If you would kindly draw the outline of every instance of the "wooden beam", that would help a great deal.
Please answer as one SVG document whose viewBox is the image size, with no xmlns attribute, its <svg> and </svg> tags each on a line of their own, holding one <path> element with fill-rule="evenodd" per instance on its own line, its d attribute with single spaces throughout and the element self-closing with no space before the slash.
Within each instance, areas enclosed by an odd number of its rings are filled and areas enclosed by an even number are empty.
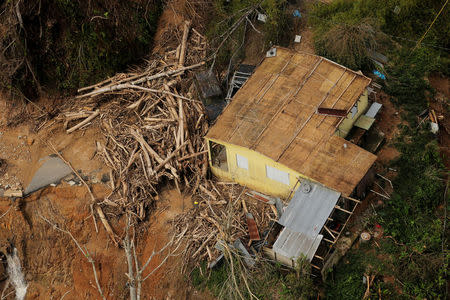
<svg viewBox="0 0 450 300">
<path fill-rule="evenodd" d="M 324 229 L 331 235 L 334 240 L 336 240 L 336 239 L 335 235 L 331 232 L 331 230 L 326 227 L 328 226 L 324 226 Z"/>
<path fill-rule="evenodd" d="M 351 215 L 352 213 L 353 212 L 344 209 L 337 205 L 335 205 L 335 208 L 347 213 Z"/>
<path fill-rule="evenodd" d="M 329 243 L 334 244 L 335 242 L 336 241 L 332 241 L 328 239 L 325 238 L 321 239 Z"/>
<path fill-rule="evenodd" d="M 324 259 L 324 258 L 318 255 L 314 255 L 314 257 L 319 259 L 323 261 Z"/>
<path fill-rule="evenodd" d="M 340 232 L 339 232 L 335 230 L 329 229 L 330 231 L 334 233 L 338 236 L 340 235 Z"/>
<path fill-rule="evenodd" d="M 389 200 L 391 198 L 387 196 L 386 196 L 371 189 L 370 190 L 370 191 L 384 198 Z"/>
<path fill-rule="evenodd" d="M 361 203 L 361 201 L 348 196 L 341 196 L 344 198 L 352 201 L 357 203 Z"/>
<path fill-rule="evenodd" d="M 312 267 L 316 269 L 321 270 L 321 268 L 313 264 L 311 264 Z"/>
</svg>

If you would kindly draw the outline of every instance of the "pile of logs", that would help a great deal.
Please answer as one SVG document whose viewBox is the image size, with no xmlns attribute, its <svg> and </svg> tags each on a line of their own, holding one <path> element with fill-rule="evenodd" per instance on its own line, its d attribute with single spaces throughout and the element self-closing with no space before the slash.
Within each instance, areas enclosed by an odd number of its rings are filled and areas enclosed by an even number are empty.
<svg viewBox="0 0 450 300">
<path fill-rule="evenodd" d="M 253 216 L 258 228 L 261 233 L 270 227 L 271 221 L 275 221 L 277 217 L 275 213 L 269 205 L 254 198 L 255 197 L 248 196 L 247 189 L 237 184 L 230 182 L 218 182 L 210 180 L 204 180 L 194 187 L 192 199 L 195 206 L 193 212 L 192 210 L 178 216 L 174 222 L 175 228 L 179 233 L 184 232 L 187 225 L 187 230 L 184 236 L 187 241 L 184 256 L 186 262 L 185 266 L 198 265 L 204 258 L 210 263 L 217 259 L 221 253 L 216 247 L 217 243 L 225 243 L 231 246 L 238 238 L 245 244 L 250 246 L 250 241 L 249 232 L 246 220 L 246 213 L 250 212 Z"/>
<path fill-rule="evenodd" d="M 96 103 L 107 103 L 98 110 L 89 112 L 85 111 L 69 112 L 63 115 L 66 127 L 75 120 L 84 118 L 84 120 L 67 129 L 68 134 L 88 126 L 99 115 L 102 130 L 106 138 L 106 143 L 97 142 L 97 151 L 112 170 L 110 176 L 113 192 L 103 203 L 110 206 L 124 208 L 140 218 L 144 218 L 146 209 L 158 193 L 158 185 L 172 179 L 180 190 L 182 185 L 189 187 L 200 176 L 205 175 L 207 168 L 207 153 L 203 137 L 208 129 L 202 102 L 194 98 L 195 93 L 191 70 L 198 68 L 205 64 L 206 46 L 206 38 L 190 27 L 190 22 L 185 22 L 182 27 L 183 34 L 179 46 L 175 49 L 167 49 L 163 55 L 155 54 L 153 59 L 148 62 L 146 67 L 127 74 L 120 74 L 92 86 L 80 89 L 79 102 L 83 105 L 94 98 Z M 184 66 L 189 61 L 190 65 Z"/>
</svg>

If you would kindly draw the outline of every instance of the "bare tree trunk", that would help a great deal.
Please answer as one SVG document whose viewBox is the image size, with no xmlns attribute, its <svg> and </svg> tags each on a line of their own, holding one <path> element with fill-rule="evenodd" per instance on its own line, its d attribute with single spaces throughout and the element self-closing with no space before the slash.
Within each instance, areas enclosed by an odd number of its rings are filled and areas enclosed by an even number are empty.
<svg viewBox="0 0 450 300">
<path fill-rule="evenodd" d="M 136 282 L 134 274 L 133 265 L 133 257 L 131 251 L 132 246 L 132 242 L 130 240 L 129 233 L 130 221 L 130 217 L 128 214 L 127 218 L 126 233 L 124 241 L 124 248 L 127 261 L 128 268 L 128 272 L 127 275 L 129 280 L 130 300 L 135 300 L 139 299 L 137 298 L 136 285 L 135 287 Z"/>
<path fill-rule="evenodd" d="M 175 253 L 181 245 L 181 240 L 187 230 L 187 226 L 183 232 L 179 234 L 178 238 L 175 241 L 175 235 L 158 251 L 153 251 L 141 268 L 136 253 L 135 238 L 130 239 L 131 215 L 128 213 L 127 218 L 126 233 L 123 242 L 124 249 L 128 267 L 128 271 L 127 275 L 130 289 L 130 300 L 141 300 L 142 283 L 166 263 L 169 258 L 176 255 Z M 142 275 L 154 257 L 165 253 L 159 265 L 155 267 L 144 277 Z"/>
</svg>

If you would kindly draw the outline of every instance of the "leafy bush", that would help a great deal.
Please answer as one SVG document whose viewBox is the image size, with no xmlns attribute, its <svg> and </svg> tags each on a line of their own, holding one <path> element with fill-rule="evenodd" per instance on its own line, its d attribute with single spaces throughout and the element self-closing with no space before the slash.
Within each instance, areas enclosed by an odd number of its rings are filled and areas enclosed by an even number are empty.
<svg viewBox="0 0 450 300">
<path fill-rule="evenodd" d="M 367 19 L 355 24 L 345 23 L 337 24 L 324 33 L 324 34 L 316 40 L 316 48 L 320 55 L 328 57 L 352 69 L 369 68 L 373 63 L 370 61 L 368 51 L 375 48 L 376 40 L 376 25 L 371 19 Z"/>
<path fill-rule="evenodd" d="M 403 48 L 396 53 L 392 58 L 390 63 L 386 66 L 387 80 L 383 83 L 385 92 L 394 98 L 395 103 L 403 106 L 410 113 L 417 115 L 427 107 L 427 98 L 432 91 L 425 78 L 431 71 L 437 69 L 439 64 L 439 58 L 428 52 L 425 48 L 420 48 L 413 52 Z"/>
<path fill-rule="evenodd" d="M 427 29 L 441 7 L 443 3 L 439 0 L 422 1 L 418 0 L 336 0 L 329 4 L 317 2 L 312 7 L 309 19 L 314 28 L 316 48 L 320 54 L 331 58 L 348 67 L 356 69 L 365 69 L 372 68 L 367 49 L 380 51 L 389 54 L 400 45 L 408 49 L 415 47 L 416 43 Z M 448 22 L 448 8 L 442 13 L 426 36 L 421 45 L 429 53 L 436 57 L 440 57 L 439 71 L 449 74 L 449 55 L 446 49 L 450 48 L 450 22 Z M 326 43 L 330 38 L 338 43 L 334 48 L 331 42 Z M 364 33 L 359 37 L 355 32 Z M 347 33 L 343 29 L 352 30 Z M 339 34 L 333 37 L 333 32 Z M 338 37 L 344 37 L 343 41 Z"/>
<path fill-rule="evenodd" d="M 15 42 L 22 44 L 23 52 L 7 57 L 9 61 L 24 59 L 27 63 L 23 63 L 9 75 L 9 88 L 16 87 L 30 97 L 36 96 L 38 85 L 42 85 L 48 91 L 56 90 L 71 91 L 79 87 L 93 83 L 124 69 L 149 53 L 162 4 L 160 0 L 151 0 L 146 4 L 142 4 L 138 1 L 110 0 L 98 0 L 94 1 L 78 0 L 73 1 L 65 0 L 44 0 L 40 1 L 20 1 L 18 7 L 21 13 L 23 21 L 23 28 L 18 26 L 10 26 L 9 30 L 17 33 Z M 0 5 L 0 9 L 13 4 L 18 1 L 8 1 Z M 5 46 L 9 39 L 4 40 L 0 36 L 0 46 Z M 0 29 L 6 20 L 0 19 Z M 13 13 L 15 18 L 15 9 L 8 13 Z M 4 65 L 0 63 L 0 69 Z"/>
<path fill-rule="evenodd" d="M 283 35 L 287 20 L 284 16 L 284 8 L 287 0 L 233 0 L 229 2 L 218 0 L 214 0 L 214 8 L 209 22 L 207 26 L 208 30 L 207 35 L 214 49 L 221 44 L 221 47 L 217 54 L 216 63 L 220 69 L 227 65 L 232 57 L 237 59 L 242 58 L 244 51 L 243 46 L 246 30 L 253 30 L 250 25 L 246 26 L 247 20 L 245 18 L 228 38 L 228 33 L 239 20 L 255 7 L 257 9 L 247 16 L 253 23 L 256 18 L 256 11 L 263 12 L 267 17 L 266 23 L 264 23 L 262 33 L 266 46 L 270 43 L 277 44 Z M 222 41 L 227 38 L 225 42 Z"/>
</svg>

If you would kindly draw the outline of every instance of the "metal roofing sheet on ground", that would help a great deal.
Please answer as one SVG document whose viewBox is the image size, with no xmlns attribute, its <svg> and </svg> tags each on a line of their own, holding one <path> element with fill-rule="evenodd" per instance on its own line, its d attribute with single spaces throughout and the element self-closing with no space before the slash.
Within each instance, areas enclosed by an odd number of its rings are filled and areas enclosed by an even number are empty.
<svg viewBox="0 0 450 300">
<path fill-rule="evenodd" d="M 365 115 L 368 117 L 375 118 L 376 115 L 381 108 L 382 106 L 383 105 L 377 102 L 374 102 L 370 107 L 366 113 Z"/>
</svg>

